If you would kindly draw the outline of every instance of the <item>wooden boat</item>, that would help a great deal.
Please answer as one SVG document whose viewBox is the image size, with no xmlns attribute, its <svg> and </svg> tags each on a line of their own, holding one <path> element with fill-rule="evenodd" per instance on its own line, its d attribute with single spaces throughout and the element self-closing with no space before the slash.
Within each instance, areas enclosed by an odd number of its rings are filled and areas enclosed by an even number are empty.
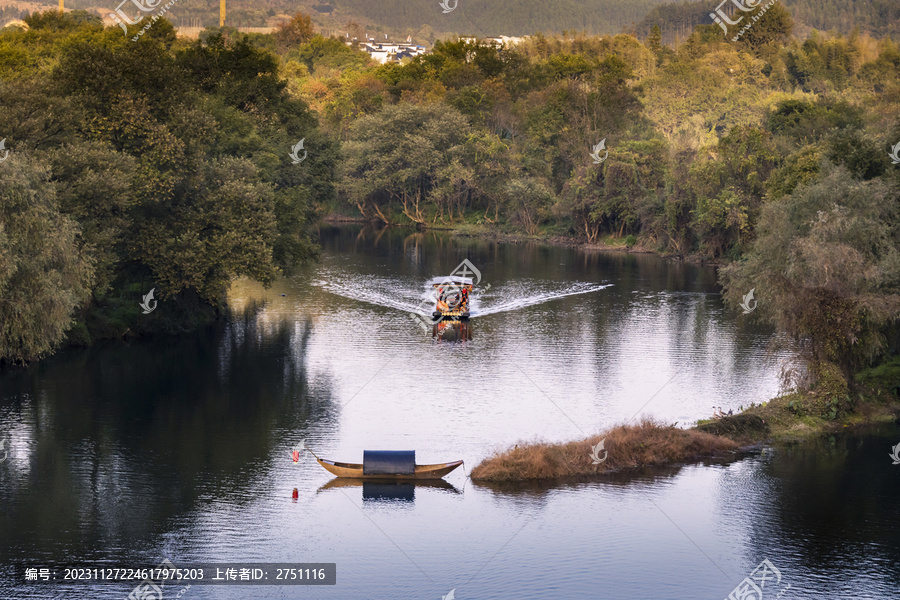
<svg viewBox="0 0 900 600">
<path fill-rule="evenodd" d="M 443 320 L 466 320 L 470 317 L 469 297 L 473 289 L 473 280 L 466 277 L 451 276 L 432 279 L 432 285 L 435 290 L 436 305 L 433 316 L 436 321 Z"/>
<path fill-rule="evenodd" d="M 313 455 L 323 468 L 337 477 L 367 480 L 429 480 L 440 479 L 463 464 L 462 460 L 446 463 L 422 465 L 415 464 L 415 451 L 364 451 L 364 463 L 345 463 L 320 458 L 310 449 L 306 447 Z"/>
</svg>

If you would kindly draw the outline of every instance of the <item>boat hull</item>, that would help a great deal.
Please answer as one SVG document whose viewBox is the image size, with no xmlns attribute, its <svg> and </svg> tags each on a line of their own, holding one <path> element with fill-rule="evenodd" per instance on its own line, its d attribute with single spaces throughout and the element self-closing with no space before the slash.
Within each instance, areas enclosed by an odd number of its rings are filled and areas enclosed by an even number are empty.
<svg viewBox="0 0 900 600">
<path fill-rule="evenodd" d="M 462 461 L 425 465 L 416 465 L 414 474 L 391 474 L 367 475 L 363 473 L 363 465 L 355 463 L 344 463 L 316 458 L 317 462 L 326 470 L 337 477 L 350 478 L 364 480 L 383 480 L 387 481 L 408 480 L 429 480 L 440 479 L 464 463 Z"/>
</svg>

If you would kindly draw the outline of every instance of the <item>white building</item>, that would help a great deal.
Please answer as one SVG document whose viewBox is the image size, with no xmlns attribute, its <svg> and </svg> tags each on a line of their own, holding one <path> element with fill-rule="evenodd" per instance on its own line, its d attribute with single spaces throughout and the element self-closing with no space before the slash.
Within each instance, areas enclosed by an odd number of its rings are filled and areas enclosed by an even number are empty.
<svg viewBox="0 0 900 600">
<path fill-rule="evenodd" d="M 368 53 L 373 59 L 381 64 L 392 62 L 399 62 L 404 58 L 410 58 L 426 54 L 427 49 L 423 46 L 408 42 L 404 43 L 390 42 L 376 42 L 374 38 L 367 37 L 366 43 L 359 43 L 355 38 L 346 42 L 347 45 L 359 44 L 360 49 Z"/>
</svg>

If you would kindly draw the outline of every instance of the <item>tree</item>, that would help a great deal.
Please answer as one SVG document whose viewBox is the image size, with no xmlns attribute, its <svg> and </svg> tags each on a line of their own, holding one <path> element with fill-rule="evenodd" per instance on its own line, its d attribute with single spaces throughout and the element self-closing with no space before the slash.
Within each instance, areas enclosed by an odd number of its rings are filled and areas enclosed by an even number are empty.
<svg viewBox="0 0 900 600">
<path fill-rule="evenodd" d="M 762 56 L 770 56 L 777 52 L 777 48 L 789 38 L 793 30 L 793 20 L 790 13 L 780 2 L 776 2 L 748 29 L 744 33 L 740 39 L 740 43 L 756 54 Z"/>
<path fill-rule="evenodd" d="M 505 187 L 506 196 L 511 218 L 521 226 L 531 235 L 536 235 L 542 222 L 550 215 L 550 209 L 552 202 L 553 196 L 548 186 L 533 177 L 525 176 L 518 176 L 509 180 Z"/>
<path fill-rule="evenodd" d="M 796 147 L 819 141 L 833 129 L 857 129 L 863 125 L 863 110 L 844 101 L 825 101 L 816 103 L 799 100 L 787 100 L 780 103 L 767 119 L 766 128 L 773 133 L 793 143 Z"/>
<path fill-rule="evenodd" d="M 83 24 L 89 24 L 98 29 L 102 27 L 102 20 L 96 15 L 84 10 L 77 10 L 62 13 L 55 10 L 49 10 L 42 13 L 38 12 L 25 16 L 23 20 L 28 24 L 30 29 L 41 29 L 57 31 L 64 30 L 74 30 L 79 28 Z"/>
<path fill-rule="evenodd" d="M 384 205 L 395 201 L 399 202 L 402 213 L 412 221 L 419 224 L 425 224 L 427 203 L 433 202 L 432 191 L 447 180 L 450 166 L 462 157 L 471 128 L 460 113 L 447 105 L 439 104 L 422 106 L 405 103 L 386 107 L 377 113 L 359 119 L 351 129 L 348 142 L 344 146 L 346 158 L 344 162 L 345 183 L 344 188 L 350 199 L 364 215 L 372 211 L 385 222 L 391 221 L 383 210 Z"/>
<path fill-rule="evenodd" d="M 48 170 L 31 161 L 28 157 L 10 156 L 0 167 L 3 171 L 0 180 L 0 360 L 21 363 L 36 359 L 51 352 L 63 339 L 72 322 L 73 313 L 89 296 L 92 273 L 91 261 L 77 242 L 78 226 L 73 220 L 60 214 L 56 202 L 55 191 L 49 180 Z"/>
<path fill-rule="evenodd" d="M 279 23 L 274 34 L 279 52 L 284 52 L 312 39 L 315 33 L 310 16 L 297 12 L 290 20 Z"/>
<path fill-rule="evenodd" d="M 212 35 L 205 45 L 199 41 L 177 55 L 177 64 L 188 72 L 188 76 L 185 80 L 193 82 L 204 92 L 217 95 L 230 105 L 247 112 L 255 112 L 268 105 L 277 104 L 285 99 L 286 82 L 279 78 L 277 56 L 253 46 L 244 38 L 230 44 L 222 35 Z"/>
<path fill-rule="evenodd" d="M 900 204 L 897 187 L 881 180 L 855 181 L 844 167 L 832 167 L 816 183 L 796 189 L 793 194 L 765 205 L 759 226 L 759 236 L 746 260 L 720 270 L 726 298 L 735 305 L 751 289 L 755 289 L 759 308 L 758 314 L 781 330 L 801 341 L 813 366 L 823 363 L 835 363 L 848 375 L 880 356 L 886 350 L 885 341 L 900 312 Z"/>
<path fill-rule="evenodd" d="M 50 151 L 46 157 L 51 167 L 60 212 L 76 221 L 81 229 L 77 238 L 80 246 L 93 257 L 95 274 L 93 289 L 95 295 L 102 295 L 107 291 L 122 264 L 128 259 L 126 240 L 130 237 L 132 224 L 132 209 L 136 200 L 132 184 L 137 175 L 137 161 L 127 154 L 115 151 L 104 144 L 96 142 L 82 142 L 77 144 L 68 144 Z"/>
<path fill-rule="evenodd" d="M 272 240 L 278 236 L 272 187 L 260 181 L 256 168 L 248 160 L 228 158 L 203 163 L 196 175 L 172 201 L 143 207 L 141 217 L 142 226 L 135 244 L 137 251 L 162 285 L 164 296 L 171 296 L 183 290 L 192 290 L 210 304 L 218 304 L 234 278 L 241 276 L 251 277 L 267 285 L 280 273 L 273 259 Z"/>
<path fill-rule="evenodd" d="M 657 65 L 661 64 L 663 57 L 663 50 L 661 42 L 662 38 L 662 33 L 658 24 L 654 24 L 647 39 L 647 47 L 657 58 Z"/>
</svg>

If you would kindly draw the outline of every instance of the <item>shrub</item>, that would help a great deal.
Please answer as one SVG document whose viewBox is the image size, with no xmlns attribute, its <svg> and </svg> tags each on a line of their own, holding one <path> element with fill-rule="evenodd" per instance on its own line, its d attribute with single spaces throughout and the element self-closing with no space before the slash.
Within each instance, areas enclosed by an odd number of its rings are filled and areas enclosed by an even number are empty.
<svg viewBox="0 0 900 600">
<path fill-rule="evenodd" d="M 821 361 L 814 366 L 816 381 L 811 397 L 810 408 L 814 415 L 834 420 L 852 411 L 852 401 L 849 396 L 849 384 L 837 364 L 825 361 Z"/>
</svg>

